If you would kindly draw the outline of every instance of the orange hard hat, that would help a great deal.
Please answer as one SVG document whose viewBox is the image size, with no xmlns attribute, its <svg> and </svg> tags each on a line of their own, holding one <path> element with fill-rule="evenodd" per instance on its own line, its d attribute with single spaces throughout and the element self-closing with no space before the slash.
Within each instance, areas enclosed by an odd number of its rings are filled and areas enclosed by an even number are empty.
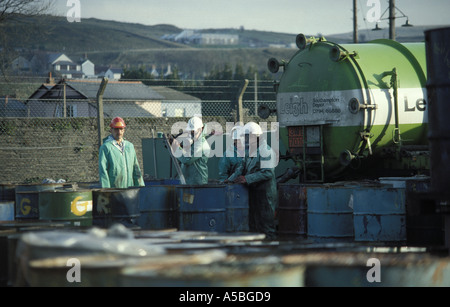
<svg viewBox="0 0 450 307">
<path fill-rule="evenodd" d="M 110 127 L 113 128 L 125 128 L 126 126 L 124 120 L 120 117 L 116 117 L 114 118 L 113 118 L 110 124 Z"/>
</svg>

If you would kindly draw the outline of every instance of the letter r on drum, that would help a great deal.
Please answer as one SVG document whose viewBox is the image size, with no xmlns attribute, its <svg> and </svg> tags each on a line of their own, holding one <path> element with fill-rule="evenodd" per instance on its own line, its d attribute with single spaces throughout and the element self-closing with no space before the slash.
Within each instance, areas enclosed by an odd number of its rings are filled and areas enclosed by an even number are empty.
<svg viewBox="0 0 450 307">
<path fill-rule="evenodd" d="M 381 282 L 381 267 L 380 260 L 376 258 L 369 258 L 366 264 L 367 267 L 371 267 L 373 268 L 369 269 L 366 275 L 367 281 L 371 283 L 376 282 Z"/>
</svg>

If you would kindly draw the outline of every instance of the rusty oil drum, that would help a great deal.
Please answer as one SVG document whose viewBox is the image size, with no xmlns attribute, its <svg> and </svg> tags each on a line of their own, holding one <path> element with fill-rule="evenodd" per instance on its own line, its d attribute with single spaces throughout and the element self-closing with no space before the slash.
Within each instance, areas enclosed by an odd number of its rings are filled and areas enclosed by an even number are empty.
<svg viewBox="0 0 450 307">
<path fill-rule="evenodd" d="M 13 201 L 0 201 L 0 221 L 13 221 L 15 218 L 15 202 Z"/>
<path fill-rule="evenodd" d="M 371 186 L 373 187 L 361 187 L 353 191 L 354 233 L 356 242 L 381 242 L 399 244 L 406 241 L 405 189 L 389 187 Z"/>
<path fill-rule="evenodd" d="M 149 185 L 140 188 L 139 195 L 139 205 L 140 215 L 137 220 L 137 225 L 143 229 L 153 230 L 174 228 L 178 228 L 178 211 L 176 199 L 175 186 L 171 185 Z"/>
<path fill-rule="evenodd" d="M 226 203 L 223 191 L 224 185 L 181 185 L 176 186 L 177 200 L 179 207 L 179 230 L 192 230 L 203 231 L 226 232 Z"/>
<path fill-rule="evenodd" d="M 129 188 L 125 189 L 113 188 L 105 188 L 105 189 L 92 190 L 93 196 L 93 225 L 100 227 L 107 228 L 117 223 L 121 224 L 129 228 L 138 228 L 137 219 L 140 215 L 139 204 L 139 188 Z"/>
<path fill-rule="evenodd" d="M 226 228 L 226 214 L 225 203 L 226 203 L 223 192 L 224 185 L 211 185 L 180 185 L 176 187 L 177 199 L 179 207 L 179 230 L 197 230 L 206 231 L 225 232 Z"/>
<path fill-rule="evenodd" d="M 39 192 L 48 190 L 53 191 L 59 188 L 62 188 L 66 185 L 63 183 L 50 183 L 48 184 L 22 184 L 16 185 L 15 190 L 15 197 L 16 201 L 15 203 L 16 209 L 15 207 L 16 220 L 39 220 Z"/>
<path fill-rule="evenodd" d="M 14 184 L 0 184 L 0 201 L 15 201 L 15 189 L 16 185 Z"/>
<path fill-rule="evenodd" d="M 427 82 L 426 86 L 428 99 L 427 103 L 428 119 L 428 136 L 430 151 L 430 160 L 431 190 L 446 201 L 450 201 L 450 195 L 448 189 L 450 185 L 450 126 L 448 123 L 448 115 L 450 112 L 450 72 L 449 57 L 450 43 L 449 39 L 450 33 L 450 27 L 437 29 L 425 31 L 427 70 Z"/>
<path fill-rule="evenodd" d="M 226 210 L 226 232 L 249 232 L 249 200 L 248 189 L 245 185 L 239 184 L 232 184 L 224 186 L 224 196 L 226 200 L 225 206 Z"/>
<path fill-rule="evenodd" d="M 177 185 L 176 190 L 178 206 L 179 228 L 181 230 L 211 231 L 218 232 L 245 232 L 249 230 L 248 215 L 249 217 L 248 190 L 244 185 L 236 184 L 225 185 L 221 184 L 209 184 L 207 185 Z"/>
<path fill-rule="evenodd" d="M 278 234 L 281 238 L 292 239 L 302 239 L 307 237 L 307 192 L 306 185 L 300 184 L 280 184 L 278 187 L 278 209 L 277 213 L 278 221 Z"/>
<path fill-rule="evenodd" d="M 308 239 L 317 242 L 353 242 L 354 237 L 353 216 L 353 210 L 349 205 L 355 187 L 339 184 L 331 185 L 323 184 L 325 185 L 307 187 L 308 202 L 307 206 L 308 232 Z"/>
</svg>

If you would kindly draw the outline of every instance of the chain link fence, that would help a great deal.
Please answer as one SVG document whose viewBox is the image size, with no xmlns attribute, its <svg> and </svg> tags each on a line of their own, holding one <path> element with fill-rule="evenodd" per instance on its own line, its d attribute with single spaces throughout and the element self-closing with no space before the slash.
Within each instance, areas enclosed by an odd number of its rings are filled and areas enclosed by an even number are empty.
<svg viewBox="0 0 450 307">
<path fill-rule="evenodd" d="M 0 161 L 3 173 L 1 183 L 38 183 L 47 178 L 62 179 L 73 182 L 98 181 L 98 161 L 99 135 L 106 137 L 109 133 L 109 122 L 116 116 L 123 117 L 128 125 L 124 137 L 134 144 L 143 170 L 142 139 L 154 137 L 157 132 L 171 133 L 172 126 L 178 122 L 187 122 L 189 118 L 195 115 L 201 115 L 205 122 L 217 122 L 221 124 L 225 133 L 227 122 L 238 122 L 237 109 L 238 96 L 242 89 L 242 81 L 228 80 L 188 80 L 172 82 L 151 80 L 137 81 L 109 81 L 102 96 L 104 132 L 99 133 L 98 116 L 98 103 L 101 80 L 62 80 L 58 82 L 51 80 L 34 79 L 0 83 L 0 143 Z M 272 81 L 250 81 L 242 98 L 244 121 L 262 121 L 257 115 L 257 110 L 260 105 L 267 105 L 271 110 L 276 108 L 275 94 Z M 264 121 L 276 121 L 274 116 Z"/>
</svg>

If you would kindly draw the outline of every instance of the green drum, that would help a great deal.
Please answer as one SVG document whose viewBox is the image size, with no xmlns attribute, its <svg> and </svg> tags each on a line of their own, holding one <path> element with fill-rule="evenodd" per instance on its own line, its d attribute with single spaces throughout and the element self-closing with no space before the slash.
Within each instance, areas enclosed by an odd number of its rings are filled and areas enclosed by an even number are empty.
<svg viewBox="0 0 450 307">
<path fill-rule="evenodd" d="M 87 227 L 92 226 L 92 190 L 79 190 L 65 189 L 67 190 L 45 191 L 39 192 L 39 211 L 41 220 L 46 220 L 67 222 L 69 225 Z"/>
</svg>

